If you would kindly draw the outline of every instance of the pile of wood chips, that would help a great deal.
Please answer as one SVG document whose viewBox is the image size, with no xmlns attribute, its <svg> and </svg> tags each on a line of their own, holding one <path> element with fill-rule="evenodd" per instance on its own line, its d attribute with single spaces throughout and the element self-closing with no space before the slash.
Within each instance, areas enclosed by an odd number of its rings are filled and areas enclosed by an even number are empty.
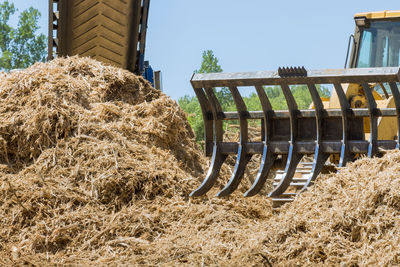
<svg viewBox="0 0 400 267">
<path fill-rule="evenodd" d="M 207 161 L 196 144 L 185 114 L 173 100 L 153 88 L 143 79 L 128 72 L 87 58 L 70 57 L 57 59 L 47 63 L 38 63 L 28 69 L 0 75 L 0 265 L 52 265 L 56 264 L 77 265 L 251 266 L 292 265 L 400 265 L 400 152 L 392 152 L 379 159 L 362 159 L 340 170 L 340 174 L 323 175 L 313 187 L 277 213 L 272 213 L 270 202 L 264 195 L 246 199 L 240 194 L 250 185 L 249 181 L 229 198 L 219 199 L 213 196 L 230 176 L 231 170 L 225 167 L 218 185 L 207 197 L 191 199 L 187 195 L 200 184 L 207 169 Z"/>
</svg>

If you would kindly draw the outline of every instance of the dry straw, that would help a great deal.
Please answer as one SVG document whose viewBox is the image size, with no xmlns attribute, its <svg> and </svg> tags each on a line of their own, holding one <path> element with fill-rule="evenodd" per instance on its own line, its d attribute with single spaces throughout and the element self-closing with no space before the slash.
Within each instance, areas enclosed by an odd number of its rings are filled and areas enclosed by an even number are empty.
<svg viewBox="0 0 400 267">
<path fill-rule="evenodd" d="M 72 57 L 36 64 L 26 70 L 0 75 L 0 265 L 124 265 L 205 266 L 336 265 L 400 265 L 400 164 L 400 153 L 390 153 L 380 159 L 363 159 L 341 170 L 339 174 L 322 176 L 314 187 L 276 214 L 272 214 L 269 200 L 262 196 L 246 199 L 239 193 L 249 187 L 249 182 L 231 197 L 222 200 L 212 197 L 218 187 L 205 198 L 189 199 L 187 194 L 196 187 L 204 176 L 206 161 L 196 144 L 185 115 L 175 102 L 153 88 L 143 79 L 128 72 L 85 58 Z M 229 178 L 230 168 L 224 168 L 220 187 Z"/>
</svg>

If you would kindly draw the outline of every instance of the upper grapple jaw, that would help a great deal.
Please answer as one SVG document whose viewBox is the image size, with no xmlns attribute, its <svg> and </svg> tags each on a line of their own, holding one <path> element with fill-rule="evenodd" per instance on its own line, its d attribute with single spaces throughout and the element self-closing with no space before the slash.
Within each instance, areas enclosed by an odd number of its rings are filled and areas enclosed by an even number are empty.
<svg viewBox="0 0 400 267">
<path fill-rule="evenodd" d="M 254 196 L 260 192 L 269 177 L 278 155 L 287 155 L 286 167 L 279 182 L 269 194 L 270 197 L 278 197 L 286 192 L 293 183 L 293 178 L 303 156 L 307 154 L 314 154 L 311 170 L 301 189 L 303 191 L 312 184 L 321 172 L 330 155 L 335 154 L 340 155 L 339 167 L 343 167 L 348 162 L 353 160 L 355 154 L 365 154 L 372 157 L 378 154 L 381 149 L 395 149 L 400 147 L 400 95 L 398 87 L 400 73 L 398 67 L 325 70 L 317 70 L 307 71 L 304 67 L 279 68 L 278 72 L 216 73 L 193 75 L 191 83 L 201 106 L 205 129 L 205 152 L 208 156 L 212 155 L 211 165 L 204 181 L 190 196 L 200 196 L 206 194 L 215 184 L 224 161 L 228 155 L 236 154 L 236 162 L 232 175 L 227 184 L 216 196 L 222 197 L 229 196 L 238 188 L 251 157 L 255 154 L 262 154 L 261 164 L 254 181 L 250 188 L 243 195 L 247 197 Z M 388 84 L 394 100 L 395 108 L 378 109 L 373 93 L 373 89 L 368 85 L 372 83 Z M 397 140 L 378 140 L 378 117 L 397 117 Z M 360 109 L 350 107 L 344 88 L 349 83 L 361 84 L 368 108 Z M 310 94 L 314 108 L 310 110 L 299 110 L 291 89 L 291 85 L 306 85 Z M 326 110 L 317 89 L 317 84 L 330 84 L 337 95 L 340 108 Z M 265 91 L 264 86 L 280 86 L 288 107 L 287 111 L 277 111 L 272 109 L 271 102 Z M 260 100 L 262 111 L 248 111 L 239 89 L 242 85 L 254 87 Z M 216 87 L 228 87 L 236 106 L 236 112 L 224 112 L 212 88 Z M 223 141 L 223 120 L 240 120 L 240 141 L 236 143 Z M 248 140 L 248 119 L 256 119 L 261 121 L 262 140 L 258 142 Z M 364 139 L 363 124 L 364 117 L 369 119 L 370 134 L 368 140 Z"/>
</svg>

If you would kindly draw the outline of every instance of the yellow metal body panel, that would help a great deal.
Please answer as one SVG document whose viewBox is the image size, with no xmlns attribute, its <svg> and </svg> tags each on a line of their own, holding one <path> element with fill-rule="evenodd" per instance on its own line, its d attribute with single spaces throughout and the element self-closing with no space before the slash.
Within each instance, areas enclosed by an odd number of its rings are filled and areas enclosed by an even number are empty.
<svg viewBox="0 0 400 267">
<path fill-rule="evenodd" d="M 394 117 L 380 117 L 378 120 L 378 140 L 394 140 L 397 136 L 397 119 Z M 394 98 L 393 97 L 389 97 L 389 99 L 375 101 L 377 102 L 377 107 L 380 108 L 395 108 Z"/>
<path fill-rule="evenodd" d="M 395 117 L 379 117 L 378 120 L 378 140 L 394 140 L 397 135 L 397 122 Z M 366 108 L 367 106 L 366 100 L 361 86 L 357 84 L 346 84 L 342 86 L 352 108 Z M 391 96 L 387 99 L 384 98 L 378 93 L 374 89 L 373 95 L 377 104 L 377 108 L 394 108 L 395 106 L 393 97 Z M 324 108 L 329 109 L 340 108 L 340 102 L 334 89 L 329 100 L 323 99 Z M 364 118 L 364 132 L 367 139 L 369 138 L 370 128 L 370 122 L 369 118 Z M 375 87 L 375 84 L 370 85 Z"/>
<path fill-rule="evenodd" d="M 374 20 L 374 19 L 378 19 L 395 18 L 400 18 L 400 10 L 396 10 L 394 11 L 386 11 L 370 12 L 358 13 L 354 15 L 354 18 L 363 17 Z"/>
</svg>

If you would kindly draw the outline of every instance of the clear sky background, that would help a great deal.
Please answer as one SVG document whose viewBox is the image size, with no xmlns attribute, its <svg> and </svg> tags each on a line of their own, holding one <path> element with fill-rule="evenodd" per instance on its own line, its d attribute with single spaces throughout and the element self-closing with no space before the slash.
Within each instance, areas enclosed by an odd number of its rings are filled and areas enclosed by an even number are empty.
<svg viewBox="0 0 400 267">
<path fill-rule="evenodd" d="M 202 51 L 209 49 L 213 50 L 225 72 L 275 70 L 280 66 L 304 66 L 308 69 L 333 68 L 343 68 L 346 55 L 348 38 L 354 31 L 354 14 L 360 12 L 390 10 L 400 10 L 399 0 L 341 0 L 331 1 L 321 0 L 285 1 L 273 0 L 151 0 L 146 51 L 146 58 L 155 70 L 161 70 L 163 74 L 163 88 L 165 93 L 176 99 L 186 94 L 194 95 L 189 81 L 194 70 L 200 68 Z M 47 34 L 48 12 L 48 0 L 11 0 L 20 11 L 33 5 L 42 12 L 42 18 L 40 22 L 42 32 Z M 12 23 L 16 24 L 17 19 L 13 18 Z"/>
</svg>

